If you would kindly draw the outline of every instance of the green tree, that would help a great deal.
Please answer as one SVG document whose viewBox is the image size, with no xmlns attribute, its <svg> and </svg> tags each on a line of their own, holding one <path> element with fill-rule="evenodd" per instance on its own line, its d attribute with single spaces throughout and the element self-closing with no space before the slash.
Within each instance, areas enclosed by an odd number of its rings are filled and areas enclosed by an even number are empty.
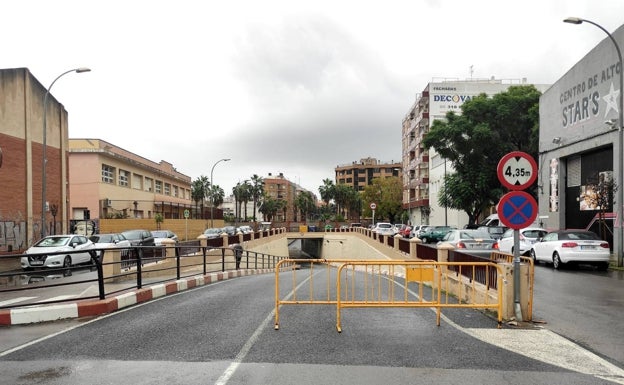
<svg viewBox="0 0 624 385">
<path fill-rule="evenodd" d="M 192 188 L 191 192 L 191 196 L 196 205 L 196 213 L 198 207 L 201 207 L 202 218 L 203 218 L 204 206 L 203 204 L 205 199 L 209 196 L 209 191 L 210 183 L 207 177 L 202 175 L 199 178 L 192 182 L 191 188 Z"/>
<path fill-rule="evenodd" d="M 209 190 L 208 196 L 212 205 L 212 207 L 217 207 L 221 205 L 223 203 L 225 195 L 224 190 L 218 185 L 213 185 L 208 188 L 208 192 Z"/>
<path fill-rule="evenodd" d="M 263 178 L 255 174 L 253 174 L 251 178 L 251 189 L 250 191 L 251 195 L 251 199 L 253 200 L 253 221 L 257 221 L 256 214 L 256 209 L 257 205 L 263 197 L 264 191 L 264 182 Z"/>
<path fill-rule="evenodd" d="M 300 191 L 295 199 L 295 205 L 296 209 L 300 212 L 303 220 L 307 220 L 308 214 L 312 213 L 315 208 L 314 199 L 311 192 L 307 191 Z"/>
<path fill-rule="evenodd" d="M 277 212 L 281 209 L 279 201 L 270 197 L 270 196 L 265 194 L 260 205 L 259 210 L 263 214 L 265 221 L 272 221 Z"/>
<path fill-rule="evenodd" d="M 400 177 L 389 177 L 387 178 L 375 178 L 370 185 L 366 186 L 362 194 L 362 200 L 365 204 L 364 215 L 372 216 L 372 211 L 369 204 L 375 202 L 376 206 L 375 214 L 376 220 L 383 218 L 387 219 L 392 223 L 400 215 L 402 208 L 402 201 L 403 187 Z"/>
<path fill-rule="evenodd" d="M 538 151 L 538 126 L 539 120 L 538 109 L 540 92 L 532 86 L 512 86 L 505 92 L 489 97 L 483 93 L 462 105 L 462 114 L 458 115 L 453 112 L 447 113 L 445 121 L 435 120 L 423 140 L 424 148 L 433 148 L 445 159 L 450 162 L 454 171 L 446 175 L 438 195 L 438 203 L 443 207 L 460 210 L 468 213 L 470 225 L 474 223 L 483 211 L 495 204 L 503 194 L 503 189 L 497 177 L 497 166 L 502 156 L 511 151 L 517 150 L 526 152 L 535 157 Z"/>
<path fill-rule="evenodd" d="M 249 192 L 249 188 L 250 186 L 247 181 L 242 182 L 244 183 L 238 182 L 232 191 L 235 199 L 235 218 L 241 218 L 243 213 L 242 211 L 243 204 L 245 204 L 245 217 L 246 215 L 246 204 L 249 200 L 250 195 Z"/>
</svg>

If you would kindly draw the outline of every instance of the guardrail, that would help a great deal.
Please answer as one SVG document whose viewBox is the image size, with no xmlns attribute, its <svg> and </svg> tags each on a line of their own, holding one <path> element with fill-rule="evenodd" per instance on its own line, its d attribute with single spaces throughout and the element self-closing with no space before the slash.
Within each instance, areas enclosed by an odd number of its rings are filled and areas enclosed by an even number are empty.
<svg viewBox="0 0 624 385">
<path fill-rule="evenodd" d="M 199 246 L 198 244 L 185 243 L 177 246 L 158 247 L 146 246 L 127 248 L 95 248 L 90 263 L 84 266 L 75 266 L 24 272 L 18 270 L 4 271 L 0 272 L 0 296 L 12 293 L 32 293 L 57 287 L 85 284 L 90 286 L 97 285 L 97 294 L 53 300 L 46 300 L 34 302 L 25 301 L 13 302 L 9 300 L 0 304 L 0 309 L 82 300 L 97 299 L 103 300 L 115 294 L 134 289 L 141 289 L 147 284 L 151 285 L 184 278 L 236 269 L 236 260 L 233 250 L 228 247 Z M 245 250 L 240 257 L 240 268 L 245 269 L 274 269 L 279 261 L 286 258 Z M 36 272 L 41 272 L 52 279 L 40 282 L 23 284 L 24 277 L 40 276 Z M 86 267 L 97 276 L 81 279 L 84 274 L 77 274 L 77 270 L 84 270 Z M 0 256 L 0 261 L 22 257 L 26 254 L 15 254 L 8 256 Z M 68 254 L 76 253 L 73 251 L 61 253 Z M 73 279 L 56 279 L 69 277 Z M 102 253 L 100 258 L 95 255 Z"/>
<path fill-rule="evenodd" d="M 280 307 L 284 305 L 336 305 L 336 327 L 338 332 L 342 332 L 341 317 L 342 309 L 360 307 L 423 307 L 436 309 L 436 324 L 440 326 L 441 308 L 460 308 L 491 309 L 497 312 L 499 329 L 502 325 L 503 309 L 503 268 L 493 262 L 452 262 L 392 260 L 377 261 L 367 260 L 318 260 L 286 259 L 277 263 L 275 270 L 275 330 L 280 328 Z M 287 288 L 287 294 L 283 293 L 283 285 L 280 277 L 286 270 L 281 268 L 283 264 L 309 265 L 309 274 L 302 280 L 297 279 L 300 270 L 294 269 Z M 456 271 L 468 273 L 470 280 L 452 278 Z M 481 270 L 485 270 L 486 284 L 481 284 L 475 279 Z M 327 271 L 321 275 L 318 271 L 318 264 Z M 497 280 L 497 284 L 490 284 L 489 279 Z"/>
</svg>

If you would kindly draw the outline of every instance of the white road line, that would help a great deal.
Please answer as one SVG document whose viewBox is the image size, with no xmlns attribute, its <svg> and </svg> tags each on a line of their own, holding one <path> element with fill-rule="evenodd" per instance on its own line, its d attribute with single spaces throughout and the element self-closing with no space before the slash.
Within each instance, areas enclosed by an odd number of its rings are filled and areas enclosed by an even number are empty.
<svg viewBox="0 0 624 385">
<path fill-rule="evenodd" d="M 38 297 L 19 297 L 13 299 L 0 302 L 0 306 L 4 306 L 19 302 L 28 301 Z"/>
<path fill-rule="evenodd" d="M 69 299 L 75 298 L 78 296 L 74 294 L 70 295 L 63 295 L 45 299 L 36 302 L 38 303 L 52 301 L 61 301 Z"/>
<path fill-rule="evenodd" d="M 268 324 L 271 323 L 275 316 L 275 308 L 268 315 L 260 324 L 238 353 L 231 364 L 226 369 L 215 383 L 215 385 L 226 385 L 232 376 L 236 371 L 248 353 Z M 298 289 L 311 279 L 311 276 L 307 276 L 303 281 L 283 299 L 290 299 Z M 319 274 L 320 270 L 312 275 L 313 276 Z"/>
</svg>

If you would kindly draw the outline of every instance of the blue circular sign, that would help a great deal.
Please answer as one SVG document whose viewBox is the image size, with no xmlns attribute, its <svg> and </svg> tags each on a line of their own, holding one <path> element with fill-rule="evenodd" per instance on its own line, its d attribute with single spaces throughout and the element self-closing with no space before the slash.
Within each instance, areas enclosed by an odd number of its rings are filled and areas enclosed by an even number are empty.
<svg viewBox="0 0 624 385">
<path fill-rule="evenodd" d="M 506 226 L 512 229 L 518 230 L 530 226 L 535 220 L 538 213 L 537 203 L 531 195 L 523 191 L 513 191 L 504 195 L 500 200 L 498 206 L 498 213 L 500 221 Z"/>
</svg>

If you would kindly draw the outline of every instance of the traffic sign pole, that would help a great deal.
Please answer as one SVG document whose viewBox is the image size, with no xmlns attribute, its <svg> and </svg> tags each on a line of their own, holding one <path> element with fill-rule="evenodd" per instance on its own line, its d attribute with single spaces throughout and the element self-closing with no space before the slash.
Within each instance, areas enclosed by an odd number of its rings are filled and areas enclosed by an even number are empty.
<svg viewBox="0 0 624 385">
<path fill-rule="evenodd" d="M 529 154 L 519 151 L 514 151 L 505 155 L 500 161 L 497 168 L 497 175 L 500 182 L 511 191 L 503 196 L 499 202 L 499 218 L 503 224 L 513 229 L 514 244 L 513 261 L 514 299 L 514 309 L 516 318 L 519 322 L 523 320 L 520 301 L 520 275 L 519 230 L 531 224 L 537 216 L 538 209 L 535 199 L 528 193 L 521 191 L 531 186 L 537 178 L 537 163 Z"/>
</svg>

